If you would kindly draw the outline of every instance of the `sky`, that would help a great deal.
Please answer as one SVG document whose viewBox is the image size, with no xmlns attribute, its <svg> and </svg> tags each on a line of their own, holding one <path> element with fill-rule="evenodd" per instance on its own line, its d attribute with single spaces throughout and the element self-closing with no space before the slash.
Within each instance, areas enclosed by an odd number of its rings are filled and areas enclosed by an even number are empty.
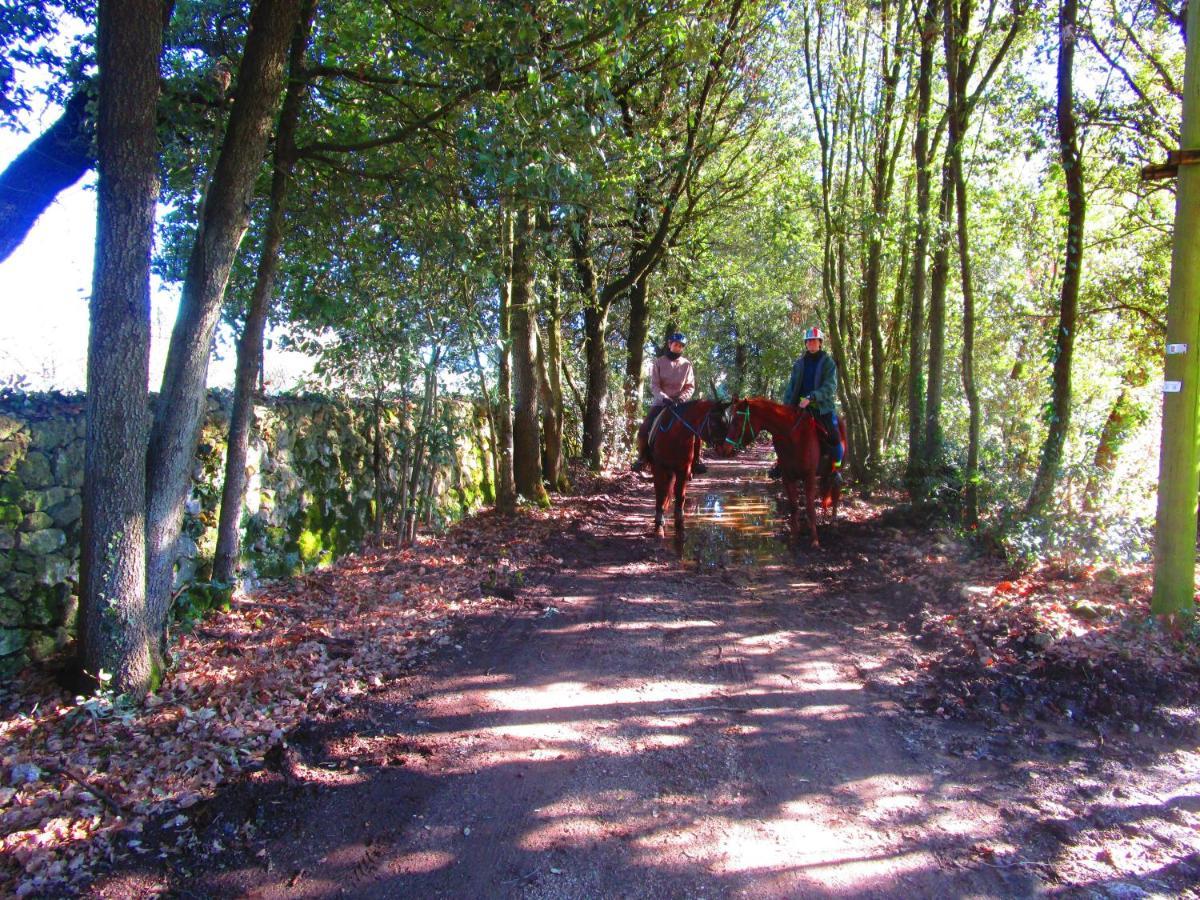
<svg viewBox="0 0 1200 900">
<path fill-rule="evenodd" d="M 5 312 L 0 333 L 0 389 L 23 377 L 26 390 L 81 391 L 85 389 L 88 324 L 88 300 L 90 295 L 96 219 L 95 173 L 60 194 L 39 219 L 24 242 L 0 267 L 0 302 Z M 152 279 L 152 333 L 150 390 L 157 390 L 178 306 L 178 289 Z M 54 106 L 28 120 L 29 134 L 17 134 L 0 128 L 0 170 L 7 166 L 61 111 Z M 282 390 L 292 386 L 307 366 L 295 355 L 268 348 L 266 360 L 267 380 Z M 221 357 L 210 362 L 209 387 L 232 387 L 234 368 L 232 343 L 226 339 Z"/>
</svg>

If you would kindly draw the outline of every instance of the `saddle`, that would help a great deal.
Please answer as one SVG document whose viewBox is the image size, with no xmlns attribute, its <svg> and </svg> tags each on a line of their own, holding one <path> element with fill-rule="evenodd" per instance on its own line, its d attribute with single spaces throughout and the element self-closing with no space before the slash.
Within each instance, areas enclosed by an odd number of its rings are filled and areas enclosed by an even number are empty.
<svg viewBox="0 0 1200 900">
<path fill-rule="evenodd" d="M 654 418 L 650 425 L 647 440 L 647 447 L 652 446 L 654 443 L 664 416 L 668 415 L 672 409 L 671 405 L 666 405 Z"/>
</svg>

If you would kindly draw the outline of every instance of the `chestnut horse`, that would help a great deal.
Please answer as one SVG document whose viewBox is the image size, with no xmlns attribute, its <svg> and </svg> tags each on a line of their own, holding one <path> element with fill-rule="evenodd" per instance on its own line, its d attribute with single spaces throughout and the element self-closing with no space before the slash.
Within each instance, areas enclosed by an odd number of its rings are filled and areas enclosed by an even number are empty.
<svg viewBox="0 0 1200 900">
<path fill-rule="evenodd" d="M 724 441 L 728 429 L 725 414 L 729 403 L 710 400 L 694 400 L 667 407 L 652 426 L 649 449 L 656 494 L 654 533 L 660 537 L 665 535 L 664 518 L 666 505 L 673 484 L 675 497 L 674 520 L 677 535 L 682 533 L 686 486 L 691 477 L 695 442 L 701 441 L 716 449 L 718 455 L 725 457 L 732 455 L 732 450 Z"/>
<path fill-rule="evenodd" d="M 815 505 L 818 492 L 818 476 L 822 506 L 831 509 L 831 517 L 836 518 L 841 486 L 830 471 L 818 473 L 825 444 L 822 425 L 808 408 L 799 409 L 762 398 L 735 399 L 730 410 L 727 444 L 738 450 L 753 442 L 759 432 L 765 430 L 772 435 L 789 504 L 790 526 L 793 537 L 798 537 L 800 528 L 798 493 L 799 481 L 804 483 L 806 516 L 813 547 L 819 546 Z M 839 419 L 839 438 L 845 456 L 846 440 L 844 420 Z"/>
</svg>

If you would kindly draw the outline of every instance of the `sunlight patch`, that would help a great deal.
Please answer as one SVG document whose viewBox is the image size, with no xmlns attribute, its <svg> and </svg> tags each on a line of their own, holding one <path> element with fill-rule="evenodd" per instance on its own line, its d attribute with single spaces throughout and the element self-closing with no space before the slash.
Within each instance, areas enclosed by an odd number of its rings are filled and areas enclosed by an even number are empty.
<svg viewBox="0 0 1200 900">
<path fill-rule="evenodd" d="M 596 842 L 605 840 L 611 837 L 608 826 L 593 817 L 576 815 L 557 819 L 529 830 L 519 839 L 517 846 L 524 850 L 536 852 L 550 848 L 590 846 Z"/>
<path fill-rule="evenodd" d="M 520 689 L 506 689 L 484 692 L 486 699 L 498 709 L 513 711 L 537 711 L 605 706 L 618 706 L 635 704 L 698 699 L 713 696 L 716 689 L 714 685 L 683 681 L 660 681 L 632 684 L 627 687 L 595 687 L 584 682 L 568 681 L 553 683 L 534 688 Z M 611 717 L 621 715 L 615 709 Z"/>
<path fill-rule="evenodd" d="M 403 874 L 426 874 L 451 866 L 455 859 L 454 855 L 445 851 L 428 850 L 404 854 L 388 862 L 389 870 Z"/>
</svg>

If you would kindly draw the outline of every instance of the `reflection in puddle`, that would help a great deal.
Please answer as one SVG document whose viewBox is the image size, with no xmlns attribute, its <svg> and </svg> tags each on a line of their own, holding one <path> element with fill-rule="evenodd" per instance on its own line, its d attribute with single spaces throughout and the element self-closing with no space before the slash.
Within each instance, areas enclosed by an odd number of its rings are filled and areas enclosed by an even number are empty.
<svg viewBox="0 0 1200 900">
<path fill-rule="evenodd" d="M 773 503 L 764 495 L 734 495 L 722 493 L 708 493 L 701 496 L 695 508 L 688 508 L 682 552 L 685 560 L 694 560 L 700 569 L 724 568 L 759 564 L 786 555 L 786 542 L 778 535 L 778 524 Z"/>
</svg>

